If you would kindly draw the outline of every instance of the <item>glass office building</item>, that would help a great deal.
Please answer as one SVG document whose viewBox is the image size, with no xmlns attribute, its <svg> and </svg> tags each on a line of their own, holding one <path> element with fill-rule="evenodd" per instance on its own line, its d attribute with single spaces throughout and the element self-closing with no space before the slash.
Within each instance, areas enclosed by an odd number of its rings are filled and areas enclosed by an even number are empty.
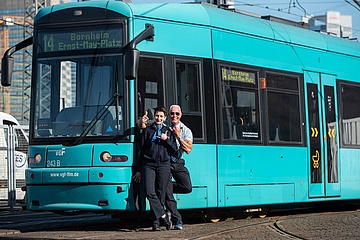
<svg viewBox="0 0 360 240">
<path fill-rule="evenodd" d="M 42 7 L 48 6 L 61 3 L 69 2 L 69 0 L 18 0 L 6 1 L 0 1 L 0 21 L 1 25 L 0 34 L 0 51 L 1 57 L 8 48 L 22 41 L 31 35 L 32 23 L 32 19 L 37 11 Z M 30 113 L 29 107 L 30 105 L 30 93 L 31 59 L 31 48 L 21 50 L 13 54 L 15 60 L 12 84 L 10 87 L 4 87 L 0 86 L 0 111 L 8 113 L 14 116 L 21 124 L 26 125 L 28 121 Z"/>
</svg>

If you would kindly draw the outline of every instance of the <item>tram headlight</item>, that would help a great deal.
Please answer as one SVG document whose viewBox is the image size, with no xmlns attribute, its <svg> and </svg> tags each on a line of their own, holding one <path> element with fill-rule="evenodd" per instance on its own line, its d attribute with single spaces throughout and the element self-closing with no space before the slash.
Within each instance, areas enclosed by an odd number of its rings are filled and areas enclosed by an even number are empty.
<svg viewBox="0 0 360 240">
<path fill-rule="evenodd" d="M 109 152 L 105 151 L 100 154 L 100 160 L 104 162 L 124 162 L 128 161 L 128 157 L 124 155 L 111 155 Z"/>
<path fill-rule="evenodd" d="M 35 163 L 37 164 L 41 162 L 41 155 L 40 154 L 36 154 L 35 157 Z"/>
<path fill-rule="evenodd" d="M 42 158 L 40 154 L 38 153 L 37 153 L 33 156 L 35 157 L 29 157 L 28 161 L 30 165 L 31 164 L 36 164 L 40 163 Z"/>
<path fill-rule="evenodd" d="M 101 161 L 106 162 L 110 162 L 112 159 L 112 157 L 109 152 L 103 152 L 102 154 L 101 152 L 100 159 Z"/>
</svg>

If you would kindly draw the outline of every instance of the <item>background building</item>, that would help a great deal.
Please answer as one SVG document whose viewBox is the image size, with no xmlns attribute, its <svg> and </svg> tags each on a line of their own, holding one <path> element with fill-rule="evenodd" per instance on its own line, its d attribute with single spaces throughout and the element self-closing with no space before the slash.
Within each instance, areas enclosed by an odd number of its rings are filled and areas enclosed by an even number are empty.
<svg viewBox="0 0 360 240">
<path fill-rule="evenodd" d="M 0 33 L 0 53 L 1 57 L 8 48 L 18 43 L 31 36 L 33 27 L 32 27 L 34 17 L 40 8 L 60 3 L 69 2 L 69 0 L 14 0 L 8 1 L 2 0 L 0 3 L 0 22 L 1 26 Z M 21 50 L 13 54 L 14 60 L 15 58 L 14 70 L 11 87 L 0 87 L 0 111 L 8 113 L 12 115 L 22 124 L 27 124 L 30 113 L 30 92 L 31 70 L 31 48 Z"/>
<path fill-rule="evenodd" d="M 333 11 L 329 11 L 324 15 L 314 16 L 308 20 L 309 25 L 311 30 L 318 31 L 329 34 L 344 38 L 352 38 L 352 16 L 346 15 L 341 15 L 340 12 Z"/>
<path fill-rule="evenodd" d="M 10 47 L 23 40 L 24 36 L 25 3 L 24 0 L 13 1 L 0 1 L 0 8 L 1 30 L 0 53 L 2 57 L 4 52 Z M 23 62 L 23 51 L 20 51 L 14 54 L 15 62 L 12 88 L 6 87 L 8 88 L 1 87 L 0 96 L 0 111 L 12 114 L 19 120 L 24 120 L 20 116 L 23 110 L 22 108 L 24 100 L 24 83 L 23 85 L 24 73 L 22 64 Z"/>
</svg>

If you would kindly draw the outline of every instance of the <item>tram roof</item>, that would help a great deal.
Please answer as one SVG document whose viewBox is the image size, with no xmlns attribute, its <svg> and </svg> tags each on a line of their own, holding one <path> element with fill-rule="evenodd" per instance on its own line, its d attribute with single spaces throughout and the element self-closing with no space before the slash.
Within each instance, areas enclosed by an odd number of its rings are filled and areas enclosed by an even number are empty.
<svg viewBox="0 0 360 240">
<path fill-rule="evenodd" d="M 48 13 L 76 6 L 91 7 L 99 7 L 119 12 L 127 17 L 144 18 L 148 18 L 156 20 L 171 21 L 181 23 L 189 23 L 201 26 L 206 26 L 228 31 L 231 31 L 255 37 L 263 38 L 288 44 L 295 44 L 301 46 L 308 47 L 360 57 L 360 44 L 359 42 L 328 35 L 289 25 L 263 19 L 257 17 L 218 8 L 215 5 L 195 3 L 126 3 L 119 1 L 86 1 L 79 3 L 71 3 L 51 6 L 38 14 L 37 19 Z"/>
<path fill-rule="evenodd" d="M 215 28 L 236 32 L 251 36 L 265 38 L 281 42 L 288 43 L 315 48 L 327 51 L 337 52 L 350 55 L 354 55 L 360 58 L 360 44 L 359 42 L 328 35 L 289 25 L 263 19 L 257 17 L 218 8 L 208 4 L 139 4 L 131 4 L 134 17 L 145 17 L 170 21 L 189 23 L 206 26 L 211 26 Z"/>
</svg>

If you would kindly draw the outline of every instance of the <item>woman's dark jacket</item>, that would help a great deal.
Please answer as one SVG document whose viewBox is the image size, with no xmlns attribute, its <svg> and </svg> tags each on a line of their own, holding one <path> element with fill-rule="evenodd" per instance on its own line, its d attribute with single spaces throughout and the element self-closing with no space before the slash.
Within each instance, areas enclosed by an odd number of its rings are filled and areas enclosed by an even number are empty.
<svg viewBox="0 0 360 240">
<path fill-rule="evenodd" d="M 167 140 L 163 140 L 159 139 L 153 142 L 152 139 L 157 130 L 157 127 L 155 123 L 153 123 L 142 131 L 140 142 L 140 152 L 139 161 L 137 165 L 138 171 L 141 171 L 143 164 L 156 166 L 164 163 L 169 164 L 170 157 L 174 152 L 178 150 L 175 137 L 172 133 L 169 127 L 164 124 L 161 129 L 161 132 L 164 133 L 167 131 L 167 136 L 168 136 Z"/>
</svg>

